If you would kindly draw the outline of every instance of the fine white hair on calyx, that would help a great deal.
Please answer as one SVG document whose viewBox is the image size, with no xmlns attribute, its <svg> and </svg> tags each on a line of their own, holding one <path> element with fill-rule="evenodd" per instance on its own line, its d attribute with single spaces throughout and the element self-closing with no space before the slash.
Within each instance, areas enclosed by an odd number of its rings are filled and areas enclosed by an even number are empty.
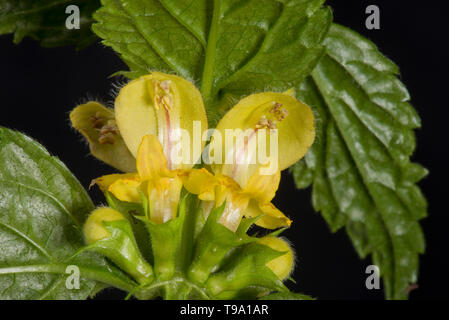
<svg viewBox="0 0 449 320">
<path fill-rule="evenodd" d="M 293 261 L 292 268 L 289 274 L 289 276 L 291 275 L 296 267 L 298 261 L 297 260 L 297 255 L 292 242 L 288 239 L 284 237 L 278 237 L 286 243 L 291 250 L 293 257 Z"/>
</svg>

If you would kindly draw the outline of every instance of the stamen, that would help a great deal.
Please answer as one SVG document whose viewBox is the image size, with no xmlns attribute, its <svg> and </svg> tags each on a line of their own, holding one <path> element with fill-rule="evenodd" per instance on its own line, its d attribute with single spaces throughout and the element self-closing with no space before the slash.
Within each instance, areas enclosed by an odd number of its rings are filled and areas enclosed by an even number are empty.
<svg viewBox="0 0 449 320">
<path fill-rule="evenodd" d="M 172 110 L 171 109 L 173 106 L 173 99 L 171 95 L 167 95 L 162 98 L 162 103 L 164 107 L 168 110 Z"/>
<path fill-rule="evenodd" d="M 282 110 L 281 107 L 284 106 L 280 103 L 275 102 L 274 106 L 269 112 L 273 114 L 277 121 L 281 122 L 282 121 L 288 116 L 288 110 L 284 108 Z"/>
<path fill-rule="evenodd" d="M 98 140 L 100 144 L 114 144 L 115 142 L 115 136 L 119 134 L 119 131 L 117 126 L 115 120 L 108 120 L 107 124 L 102 126 L 100 130 L 100 134 Z"/>
<path fill-rule="evenodd" d="M 277 129 L 277 125 L 275 120 L 268 120 L 268 124 L 267 128 L 271 130 Z"/>
<path fill-rule="evenodd" d="M 160 83 L 160 88 L 167 94 L 171 93 L 170 92 L 169 89 L 170 91 L 170 87 L 171 81 L 169 80 L 165 80 L 161 82 Z"/>
<path fill-rule="evenodd" d="M 90 121 L 93 128 L 96 129 L 100 129 L 104 126 L 105 122 L 106 119 L 102 117 L 101 116 L 100 112 L 96 112 L 96 114 L 90 117 Z"/>
<path fill-rule="evenodd" d="M 268 123 L 268 121 L 265 115 L 263 115 L 256 125 L 255 128 L 256 129 L 262 129 L 267 127 Z"/>
<path fill-rule="evenodd" d="M 176 92 L 176 88 L 172 88 L 172 84 L 171 80 L 166 80 L 160 81 L 156 79 L 152 79 L 152 85 L 154 89 L 153 96 L 154 94 L 154 106 L 156 110 L 156 114 L 158 125 L 158 137 L 163 146 L 165 155 L 167 159 L 167 165 L 169 169 L 174 169 L 171 159 L 171 150 L 174 144 L 175 132 L 179 127 L 179 119 L 178 110 L 175 110 L 175 99 L 174 95 Z"/>
<path fill-rule="evenodd" d="M 154 100 L 154 104 L 157 111 L 161 106 L 167 110 L 170 110 L 173 106 L 173 97 L 171 93 L 170 94 L 170 89 L 171 81 L 169 80 L 160 81 L 156 80 L 153 80 L 155 97 Z"/>
<path fill-rule="evenodd" d="M 265 115 L 264 114 L 256 124 L 254 128 L 255 130 L 256 131 L 262 129 L 267 129 L 272 130 L 277 129 L 277 127 L 276 120 L 271 119 L 267 119 Z"/>
</svg>

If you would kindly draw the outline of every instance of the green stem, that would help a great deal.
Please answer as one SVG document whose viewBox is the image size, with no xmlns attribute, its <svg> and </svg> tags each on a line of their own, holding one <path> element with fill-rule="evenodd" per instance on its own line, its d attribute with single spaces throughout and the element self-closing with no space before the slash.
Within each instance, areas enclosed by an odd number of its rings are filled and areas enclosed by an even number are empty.
<svg viewBox="0 0 449 320">
<path fill-rule="evenodd" d="M 214 0 L 214 6 L 212 19 L 209 33 L 208 37 L 208 41 L 206 51 L 205 64 L 204 66 L 201 84 L 201 93 L 207 105 L 210 101 L 212 93 L 213 79 L 213 70 L 215 59 L 218 25 L 221 8 L 221 0 Z"/>
</svg>

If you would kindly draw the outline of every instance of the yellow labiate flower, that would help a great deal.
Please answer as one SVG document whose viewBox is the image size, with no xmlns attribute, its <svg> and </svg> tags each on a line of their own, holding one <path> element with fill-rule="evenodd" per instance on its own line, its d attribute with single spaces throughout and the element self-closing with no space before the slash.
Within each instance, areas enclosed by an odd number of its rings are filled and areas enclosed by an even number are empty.
<svg viewBox="0 0 449 320">
<path fill-rule="evenodd" d="M 184 186 L 191 193 L 198 194 L 204 205 L 204 212 L 208 213 L 212 204 L 219 206 L 226 200 L 225 210 L 220 222 L 231 230 L 236 230 L 243 216 L 252 217 L 262 217 L 255 223 L 260 226 L 272 229 L 291 225 L 291 221 L 271 203 L 279 186 L 280 178 L 280 171 L 286 169 L 304 156 L 314 140 L 315 135 L 313 114 L 309 107 L 294 98 L 291 91 L 286 94 L 269 92 L 251 95 L 242 100 L 235 106 L 222 118 L 214 132 L 209 149 L 209 157 L 216 159 L 212 166 L 215 176 L 204 169 L 194 170 L 184 177 Z M 266 154 L 264 159 L 269 159 L 268 163 L 263 163 L 260 158 L 262 145 L 271 152 L 268 158 Z M 232 143 L 213 145 L 217 141 L 230 140 L 227 131 L 232 130 L 233 137 Z M 251 143 L 257 147 L 250 148 Z"/>
<path fill-rule="evenodd" d="M 114 119 L 108 120 L 106 126 L 114 126 L 114 137 L 101 127 L 99 137 L 103 143 L 112 144 L 116 141 L 123 141 L 131 156 L 136 158 L 137 173 L 107 175 L 96 180 L 97 184 L 123 201 L 142 202 L 142 196 L 147 197 L 150 208 L 150 219 L 156 223 L 164 223 L 176 216 L 180 193 L 183 185 L 190 192 L 199 196 L 206 213 L 226 201 L 225 210 L 219 222 L 235 232 L 243 216 L 260 218 L 256 224 L 266 228 L 276 228 L 290 225 L 291 221 L 271 203 L 280 183 L 280 171 L 290 166 L 303 157 L 313 142 L 315 136 L 313 115 L 309 107 L 297 100 L 292 92 L 284 93 L 267 92 L 251 95 L 243 99 L 222 118 L 214 132 L 207 150 L 213 174 L 205 169 L 192 169 L 205 145 L 202 134 L 207 128 L 207 119 L 201 95 L 192 83 L 177 76 L 154 72 L 130 82 L 122 88 L 115 102 Z M 85 127 L 90 125 L 81 107 L 77 119 L 83 119 Z M 90 113 L 96 110 L 99 116 L 99 106 L 89 108 Z M 98 119 L 94 116 L 90 121 L 98 125 Z M 180 150 L 182 155 L 182 162 L 176 156 Z M 96 131 L 89 131 L 90 135 L 96 136 Z M 232 132 L 229 140 L 228 131 Z"/>
<path fill-rule="evenodd" d="M 166 222 L 176 217 L 178 204 L 182 185 L 181 175 L 183 175 L 183 170 L 169 170 L 167 166 L 167 162 L 161 145 L 157 137 L 153 135 L 145 135 L 142 140 L 137 153 L 137 159 L 136 164 L 138 173 L 134 174 L 114 174 L 101 177 L 94 181 L 104 191 L 108 191 L 122 201 L 140 203 L 143 196 L 147 198 L 149 203 L 150 220 L 157 224 Z"/>
<path fill-rule="evenodd" d="M 92 151 L 102 151 L 92 153 L 104 161 L 125 172 L 132 172 L 137 168 L 137 173 L 115 174 L 102 177 L 95 180 L 103 191 L 108 191 L 120 200 L 130 202 L 141 202 L 144 195 L 148 200 L 151 220 L 155 223 L 164 223 L 176 216 L 182 184 L 179 175 L 183 172 L 175 169 L 190 169 L 198 159 L 205 144 L 200 136 L 198 150 L 193 149 L 194 126 L 198 126 L 200 132 L 207 129 L 207 119 L 201 95 L 191 82 L 174 75 L 155 72 L 130 82 L 120 90 L 115 102 L 114 111 L 104 107 L 96 102 L 90 102 L 76 108 L 71 114 L 72 124 L 88 139 Z M 183 157 L 180 162 L 173 158 L 181 152 Z M 183 131 L 189 133 L 183 136 Z"/>
<path fill-rule="evenodd" d="M 207 118 L 201 94 L 191 82 L 177 76 L 158 72 L 154 72 L 130 82 L 121 89 L 115 101 L 114 109 L 107 108 L 94 100 L 78 106 L 71 112 L 70 117 L 73 126 L 88 140 L 91 153 L 99 159 L 124 172 L 136 172 L 135 164 L 138 148 L 143 137 L 148 134 L 156 135 L 162 144 L 167 160 L 168 169 L 190 169 L 198 159 L 205 144 L 199 139 L 201 143 L 194 149 L 193 139 L 197 138 L 194 134 L 194 128 L 198 127 L 200 132 L 207 129 Z M 182 157 L 188 157 L 187 161 L 173 161 L 172 156 L 182 149 Z M 183 131 L 187 131 L 190 135 L 183 135 Z"/>
<path fill-rule="evenodd" d="M 228 112 L 219 122 L 214 132 L 211 144 L 214 144 L 215 139 L 219 140 L 225 137 L 235 143 L 225 143 L 219 151 L 220 155 L 214 150 L 215 163 L 212 167 L 215 173 L 222 173 L 237 181 L 243 189 L 256 170 L 263 170 L 265 174 L 273 174 L 277 171 L 281 171 L 291 166 L 303 157 L 313 143 L 315 138 L 314 118 L 311 109 L 306 105 L 295 98 L 292 92 L 283 93 L 266 92 L 251 95 L 243 99 Z M 231 129 L 235 136 L 230 138 Z M 222 158 L 218 162 L 216 158 Z"/>
</svg>

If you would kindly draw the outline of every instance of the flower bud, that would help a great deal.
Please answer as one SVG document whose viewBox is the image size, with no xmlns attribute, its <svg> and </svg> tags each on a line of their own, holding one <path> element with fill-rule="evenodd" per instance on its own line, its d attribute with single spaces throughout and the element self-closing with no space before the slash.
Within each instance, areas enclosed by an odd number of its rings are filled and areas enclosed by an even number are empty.
<svg viewBox="0 0 449 320">
<path fill-rule="evenodd" d="M 290 274 L 294 268 L 294 255 L 293 250 L 286 241 L 280 238 L 275 237 L 271 236 L 267 236 L 260 239 L 259 243 L 267 246 L 274 250 L 286 253 L 274 259 L 267 263 L 267 267 L 271 269 L 276 276 L 281 280 L 285 280 Z"/>
<path fill-rule="evenodd" d="M 86 240 L 89 245 L 97 241 L 111 236 L 110 232 L 103 226 L 103 221 L 107 222 L 112 221 L 124 220 L 125 218 L 121 213 L 111 208 L 107 207 L 102 207 L 93 211 L 86 221 L 84 225 L 83 229 Z"/>
<path fill-rule="evenodd" d="M 133 277 L 138 283 L 143 284 L 151 283 L 154 279 L 153 267 L 146 261 L 140 252 L 129 221 L 119 212 L 113 209 L 106 207 L 95 209 L 87 220 L 84 226 L 84 233 L 89 249 L 98 252 L 111 260 L 124 271 Z"/>
</svg>

